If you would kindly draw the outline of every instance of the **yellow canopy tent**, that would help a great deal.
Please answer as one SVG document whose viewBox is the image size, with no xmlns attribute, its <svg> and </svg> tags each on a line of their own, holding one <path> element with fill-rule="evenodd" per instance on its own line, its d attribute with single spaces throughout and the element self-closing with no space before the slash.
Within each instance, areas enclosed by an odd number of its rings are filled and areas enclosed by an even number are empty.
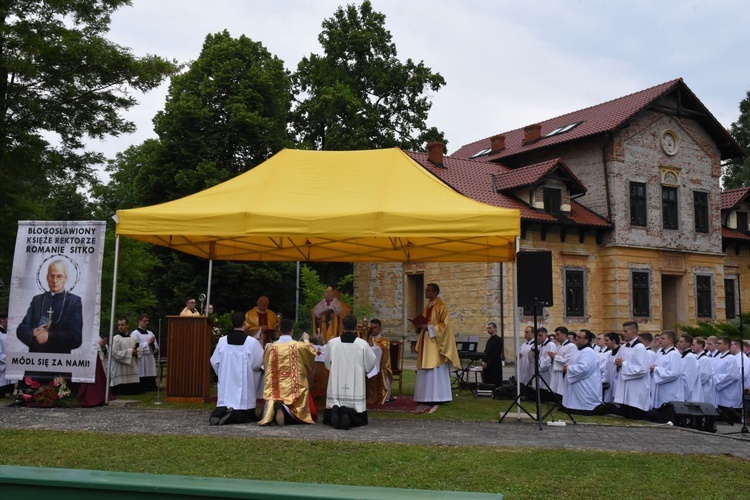
<svg viewBox="0 0 750 500">
<path fill-rule="evenodd" d="M 336 152 L 321 151 L 283 150 L 252 170 L 214 187 L 180 199 L 153 206 L 118 211 L 115 217 L 116 225 L 115 265 L 110 326 L 110 343 L 113 335 L 119 246 L 119 235 L 140 240 L 209 259 L 208 300 L 210 304 L 212 260 L 366 262 L 501 262 L 515 260 L 515 239 L 520 235 L 520 215 L 518 211 L 483 204 L 458 193 L 424 169 L 398 148 L 381 150 Z"/>
<path fill-rule="evenodd" d="M 381 150 L 336 152 L 324 151 L 283 150 L 259 166 L 220 185 L 180 199 L 153 206 L 117 211 L 116 234 L 170 248 L 212 260 L 367 262 L 408 261 L 429 262 L 499 262 L 513 260 L 515 255 L 515 238 L 520 234 L 520 215 L 518 211 L 483 204 L 458 193 L 424 169 L 398 148 Z"/>
</svg>

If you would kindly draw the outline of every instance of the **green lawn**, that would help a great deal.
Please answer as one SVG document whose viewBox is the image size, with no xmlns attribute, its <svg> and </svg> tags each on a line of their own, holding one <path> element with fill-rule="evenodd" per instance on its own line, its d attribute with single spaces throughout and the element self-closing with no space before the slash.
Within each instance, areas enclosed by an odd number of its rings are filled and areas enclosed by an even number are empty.
<svg viewBox="0 0 750 500">
<path fill-rule="evenodd" d="M 747 476 L 750 466 L 746 461 L 727 457 L 688 456 L 636 453 L 524 449 L 493 447 L 400 445 L 354 442 L 335 442 L 247 438 L 122 435 L 81 432 L 62 432 L 31 430 L 5 430 L 0 432 L 3 449 L 0 459 L 1 464 L 236 478 L 410 488 L 504 493 L 509 498 L 702 498 L 747 498 Z"/>
<path fill-rule="evenodd" d="M 63 432 L 32 430 L 0 430 L 0 464 L 236 478 L 462 491 L 499 492 L 510 498 L 616 498 L 688 498 L 747 499 L 750 462 L 727 456 L 707 456 L 568 450 L 547 450 L 490 446 L 440 446 L 255 438 L 250 431 L 245 438 L 190 436 L 128 436 L 87 432 Z M 469 391 L 463 391 L 449 404 L 440 406 L 435 413 L 420 415 L 372 413 L 371 419 L 402 418 L 417 419 L 496 421 L 512 402 L 473 397 Z M 154 404 L 156 392 L 127 399 L 138 399 L 143 407 L 164 409 L 187 408 L 208 413 L 214 405 Z M 616 424 L 626 422 L 612 417 L 575 417 L 580 422 Z M 406 373 L 404 383 L 404 395 L 413 393 L 414 373 Z M 555 413 L 553 419 L 566 419 L 565 415 Z M 523 403 L 530 412 L 534 405 Z"/>
</svg>

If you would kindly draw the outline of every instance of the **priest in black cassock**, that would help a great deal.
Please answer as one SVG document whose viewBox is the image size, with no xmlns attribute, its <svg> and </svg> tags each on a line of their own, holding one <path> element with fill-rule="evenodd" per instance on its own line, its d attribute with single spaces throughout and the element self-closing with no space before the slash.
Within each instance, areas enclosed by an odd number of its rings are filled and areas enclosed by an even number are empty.
<svg viewBox="0 0 750 500">
<path fill-rule="evenodd" d="M 81 298 L 65 290 L 65 286 L 67 279 L 67 264 L 62 260 L 55 260 L 49 264 L 46 278 L 49 287 L 49 291 L 34 297 L 24 318 L 17 329 L 17 338 L 29 347 L 29 352 L 44 353 L 69 353 L 80 346 L 82 342 L 82 305 Z"/>
<path fill-rule="evenodd" d="M 492 384 L 498 387 L 502 382 L 503 378 L 502 373 L 502 369 L 503 345 L 502 340 L 497 334 L 497 324 L 490 321 L 487 325 L 487 331 L 490 336 L 486 343 L 484 356 L 482 360 L 482 364 L 483 370 L 482 374 L 483 382 L 487 384 Z"/>
</svg>

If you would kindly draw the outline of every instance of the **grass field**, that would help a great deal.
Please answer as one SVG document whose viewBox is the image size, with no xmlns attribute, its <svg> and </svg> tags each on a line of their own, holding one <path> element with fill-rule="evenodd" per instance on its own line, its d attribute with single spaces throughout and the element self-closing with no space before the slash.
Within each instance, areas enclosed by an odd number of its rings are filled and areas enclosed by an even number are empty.
<svg viewBox="0 0 750 500">
<path fill-rule="evenodd" d="M 89 432 L 68 432 L 33 430 L 1 430 L 0 464 L 235 478 L 461 491 L 494 492 L 506 494 L 506 498 L 596 498 L 601 499 L 656 498 L 747 499 L 750 486 L 750 462 L 727 456 L 708 456 L 568 450 L 542 450 L 534 448 L 510 448 L 495 446 L 439 446 L 328 441 L 309 441 L 250 437 L 236 438 L 221 437 L 121 435 Z M 453 403 L 440 406 L 433 414 L 419 415 L 378 413 L 370 415 L 372 419 L 401 418 L 414 419 L 495 421 L 511 402 L 475 398 L 469 391 L 458 393 Z M 163 403 L 159 409 L 186 408 L 209 413 L 213 405 L 176 405 Z M 618 424 L 624 421 L 611 417 L 580 417 L 579 422 Z M 155 408 L 156 392 L 136 397 L 144 407 Z M 404 394 L 410 394 L 413 389 L 413 374 L 405 374 Z M 556 413 L 552 418 L 566 418 Z"/>
<path fill-rule="evenodd" d="M 464 446 L 388 445 L 360 442 L 330 442 L 250 438 L 159 436 L 127 436 L 97 433 L 25 430 L 0 432 L 3 449 L 0 459 L 1 464 L 218 477 L 462 491 L 499 492 L 510 498 L 658 498 L 747 499 L 749 463 L 728 457 L 664 455 L 660 454 L 530 449 Z"/>
</svg>

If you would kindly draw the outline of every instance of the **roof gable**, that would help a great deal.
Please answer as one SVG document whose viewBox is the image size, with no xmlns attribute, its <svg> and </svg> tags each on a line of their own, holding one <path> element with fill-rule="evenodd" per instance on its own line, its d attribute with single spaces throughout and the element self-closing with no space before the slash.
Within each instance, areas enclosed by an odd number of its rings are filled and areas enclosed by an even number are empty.
<svg viewBox="0 0 750 500">
<path fill-rule="evenodd" d="M 558 158 L 532 165 L 521 167 L 507 171 L 497 176 L 497 190 L 502 191 L 524 186 L 537 185 L 546 177 L 556 170 L 561 170 L 564 176 L 570 179 L 566 182 L 571 195 L 576 195 L 585 193 L 587 189 L 583 185 L 564 163 Z"/>
<path fill-rule="evenodd" d="M 750 192 L 750 187 L 744 187 L 736 189 L 722 192 L 721 195 L 721 210 L 732 210 L 736 208 L 741 202 L 745 200 Z"/>
</svg>

